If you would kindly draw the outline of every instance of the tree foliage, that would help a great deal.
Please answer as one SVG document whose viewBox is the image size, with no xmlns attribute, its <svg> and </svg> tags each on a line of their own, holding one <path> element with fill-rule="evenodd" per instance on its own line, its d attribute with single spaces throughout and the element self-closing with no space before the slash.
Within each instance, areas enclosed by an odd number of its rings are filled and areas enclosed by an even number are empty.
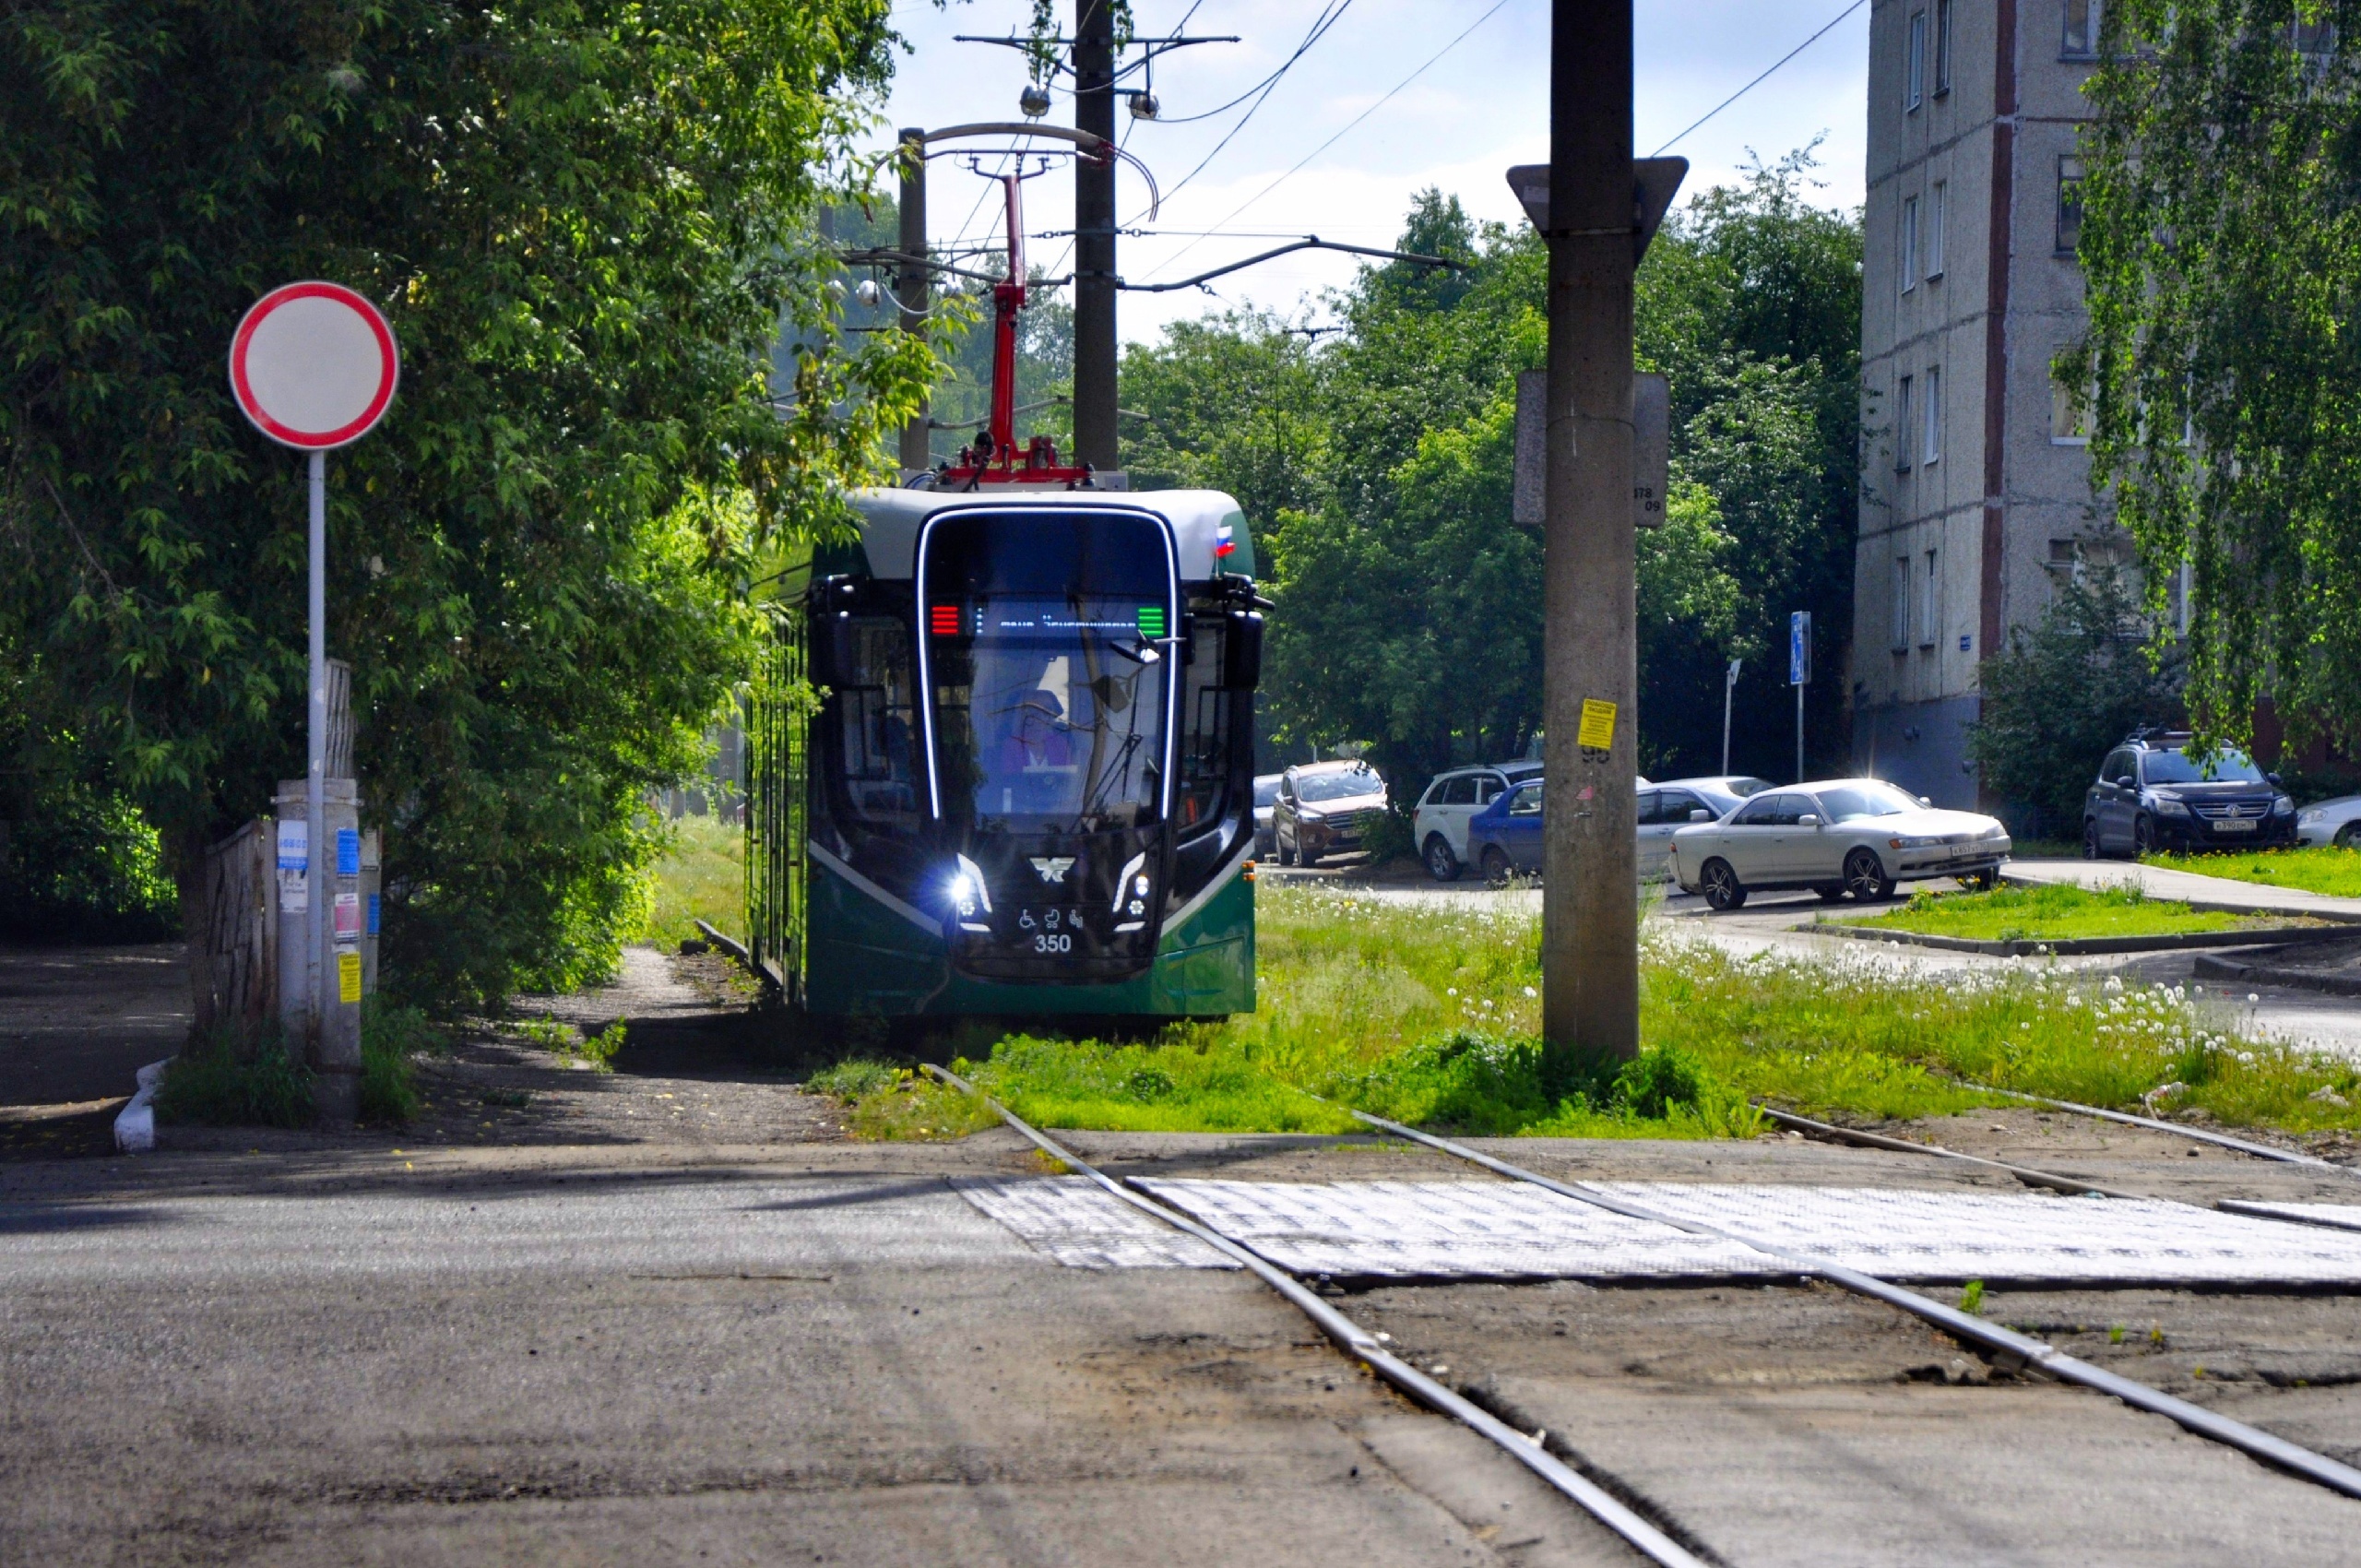
<svg viewBox="0 0 2361 1568">
<path fill-rule="evenodd" d="M 1237 494 L 1253 525 L 1275 600 L 1264 704 L 1270 731 L 1293 756 L 1307 743 L 1362 742 L 1406 790 L 1442 766 L 1522 752 L 1541 719 L 1541 537 L 1511 520 L 1515 377 L 1546 359 L 1545 250 L 1530 228 L 1472 224 L 1456 200 L 1430 190 L 1416 200 L 1396 247 L 1462 263 L 1451 272 L 1395 261 L 1367 269 L 1332 302 L 1342 329 L 1315 344 L 1293 322 L 1236 312 L 1172 326 L 1156 346 L 1133 346 L 1123 363 L 1123 405 L 1147 417 L 1125 425 L 1125 464 L 1137 484 L 1206 484 Z M 1638 541 L 1642 761 L 1650 774 L 1717 768 L 1724 660 L 1750 657 L 1749 691 L 1768 693 L 1786 671 L 1765 670 L 1760 650 L 1783 644 L 1790 609 L 1816 612 L 1825 669 L 1841 669 L 1849 618 L 1857 434 L 1858 231 L 1852 218 L 1821 212 L 1801 199 L 1808 153 L 1700 196 L 1660 232 L 1638 278 L 1637 355 L 1673 385 L 1675 481 L 1667 523 Z M 1786 723 L 1749 726 L 1741 709 L 1736 763 L 1769 772 L 1790 746 Z M 1815 686 L 1812 733 L 1822 755 L 1843 748 L 1841 683 Z"/>
<path fill-rule="evenodd" d="M 2085 87 L 2097 116 L 2086 134 L 2080 249 L 2092 315 L 2087 336 L 2058 366 L 2067 385 L 2092 389 L 2092 474 L 2138 545 L 2148 614 L 2161 629 L 2184 564 L 2189 569 L 2187 703 L 2202 738 L 2248 742 L 2258 698 L 2272 696 L 2296 738 L 2325 732 L 2349 748 L 2361 743 L 2361 5 L 2344 0 L 2123 0 L 2105 11 L 2105 63 Z"/>
<path fill-rule="evenodd" d="M 66 734 L 162 828 L 185 873 L 196 848 L 303 770 L 303 464 L 251 432 L 230 401 L 222 366 L 230 331 L 246 304 L 272 284 L 314 275 L 350 283 L 386 310 L 404 348 L 402 392 L 378 432 L 330 460 L 330 647 L 353 662 L 367 814 L 387 825 L 387 960 L 445 1004 L 575 977 L 608 954 L 647 849 L 647 791 L 685 772 L 747 647 L 739 578 L 765 537 L 833 526 L 838 488 L 911 405 L 929 362 L 896 333 L 843 352 L 825 330 L 808 215 L 889 65 L 885 0 L 525 0 L 497 9 L 447 0 L 29 0 L 0 14 L 0 652 L 41 701 L 43 732 Z M 786 316 L 811 344 L 774 396 L 766 357 Z"/>
</svg>

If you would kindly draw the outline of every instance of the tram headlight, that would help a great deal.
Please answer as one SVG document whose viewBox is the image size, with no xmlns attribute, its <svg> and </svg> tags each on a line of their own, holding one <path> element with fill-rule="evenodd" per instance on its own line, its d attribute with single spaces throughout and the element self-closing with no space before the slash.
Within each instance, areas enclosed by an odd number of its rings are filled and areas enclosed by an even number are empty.
<svg viewBox="0 0 2361 1568">
<path fill-rule="evenodd" d="M 1116 878 L 1114 898 L 1110 907 L 1116 913 L 1123 912 L 1128 896 L 1133 899 L 1130 912 L 1135 915 L 1143 912 L 1137 900 L 1145 897 L 1150 886 L 1150 880 L 1145 871 L 1146 855 L 1144 851 L 1130 858 Z"/>
<path fill-rule="evenodd" d="M 985 879 L 979 868 L 964 854 L 955 857 L 956 869 L 945 891 L 962 917 L 972 916 L 979 906 L 984 914 L 991 914 L 992 907 Z"/>
</svg>

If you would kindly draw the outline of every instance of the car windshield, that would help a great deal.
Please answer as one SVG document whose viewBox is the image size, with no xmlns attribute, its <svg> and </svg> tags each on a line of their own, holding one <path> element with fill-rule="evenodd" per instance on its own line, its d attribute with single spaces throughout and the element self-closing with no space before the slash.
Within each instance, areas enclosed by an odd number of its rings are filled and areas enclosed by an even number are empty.
<svg viewBox="0 0 2361 1568">
<path fill-rule="evenodd" d="M 1740 799 L 1745 799 L 1772 787 L 1768 780 L 1750 777 L 1726 778 L 1721 786 L 1729 795 Z"/>
<path fill-rule="evenodd" d="M 968 818 L 979 830 L 1083 832 L 1144 825 L 1160 816 L 1166 685 L 1173 599 L 1169 550 L 1160 529 L 1149 518 L 1120 516 L 957 516 L 933 524 L 921 564 L 924 630 L 933 702 L 934 757 L 943 815 Z"/>
<path fill-rule="evenodd" d="M 1382 789 L 1382 780 L 1373 769 L 1363 767 L 1351 770 L 1299 775 L 1296 785 L 1298 797 L 1307 802 L 1331 802 L 1376 794 Z"/>
<path fill-rule="evenodd" d="M 1253 802 L 1256 807 L 1266 807 L 1274 804 L 1277 799 L 1281 779 L 1276 776 L 1257 778 L 1254 783 Z"/>
<path fill-rule="evenodd" d="M 2141 759 L 2141 771 L 2144 781 L 2153 784 L 2171 784 L 2213 782 L 2263 783 L 2263 774 L 2241 753 L 2225 747 L 2201 765 L 2183 749 L 2150 752 Z"/>
<path fill-rule="evenodd" d="M 1880 783 L 1865 783 L 1820 790 L 1817 796 L 1832 823 L 1893 815 L 1923 809 L 1918 801 L 1897 789 Z"/>
</svg>

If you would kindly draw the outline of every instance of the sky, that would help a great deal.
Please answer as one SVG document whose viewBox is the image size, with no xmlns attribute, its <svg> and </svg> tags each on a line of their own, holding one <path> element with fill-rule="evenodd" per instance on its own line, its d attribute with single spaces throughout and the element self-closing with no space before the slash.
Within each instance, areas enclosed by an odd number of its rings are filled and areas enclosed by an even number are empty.
<svg viewBox="0 0 2361 1568">
<path fill-rule="evenodd" d="M 1503 173 L 1512 163 L 1546 161 L 1548 0 L 1355 0 L 1288 69 L 1249 120 L 1216 152 L 1254 100 L 1193 123 L 1176 123 L 1226 103 L 1279 69 L 1333 0 L 1132 0 L 1139 34 L 1237 35 L 1241 42 L 1178 49 L 1156 62 L 1158 122 L 1136 122 L 1118 104 L 1126 150 L 1150 166 L 1165 199 L 1151 221 L 1146 184 L 1128 168 L 1119 177 L 1121 222 L 1157 232 L 1119 241 L 1119 272 L 1133 283 L 1185 278 L 1306 234 L 1374 247 L 1392 244 L 1416 191 L 1439 186 L 1479 220 L 1520 217 Z M 1636 0 L 1636 148 L 1690 158 L 1687 194 L 1738 178 L 1753 152 L 1769 161 L 1821 136 L 1815 201 L 1852 208 L 1863 200 L 1869 7 L 1865 5 L 1699 130 L 1683 130 L 1841 13 L 1849 0 Z M 907 42 L 874 146 L 890 146 L 893 127 L 1016 120 L 1026 68 L 1017 50 L 953 41 L 955 33 L 1005 38 L 1026 24 L 1031 0 L 898 0 L 893 24 Z M 1165 323 L 1234 306 L 1253 306 L 1312 323 L 1326 319 L 1320 291 L 1349 281 L 1357 263 L 1335 253 L 1303 252 L 1215 281 L 1214 290 L 1121 295 L 1120 327 L 1126 340 L 1154 340 Z M 997 188 L 952 158 L 930 165 L 930 237 L 938 247 L 998 231 Z M 1062 274 L 1072 220 L 1072 177 L 1064 165 L 1025 186 L 1028 260 Z M 1048 121 L 1072 125 L 1073 101 L 1061 89 Z M 1290 176 L 1287 172 L 1341 130 L 1343 136 Z"/>
</svg>

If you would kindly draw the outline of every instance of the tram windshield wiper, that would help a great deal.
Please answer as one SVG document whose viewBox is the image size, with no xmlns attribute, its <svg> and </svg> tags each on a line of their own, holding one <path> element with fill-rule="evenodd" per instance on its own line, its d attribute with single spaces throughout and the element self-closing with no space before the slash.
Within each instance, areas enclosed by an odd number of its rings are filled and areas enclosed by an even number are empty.
<svg viewBox="0 0 2361 1568">
<path fill-rule="evenodd" d="M 1120 642 L 1110 641 L 1106 645 L 1109 649 L 1143 666 L 1152 665 L 1159 662 L 1162 655 L 1147 639 L 1142 638 L 1135 647 L 1128 647 Z"/>
</svg>

